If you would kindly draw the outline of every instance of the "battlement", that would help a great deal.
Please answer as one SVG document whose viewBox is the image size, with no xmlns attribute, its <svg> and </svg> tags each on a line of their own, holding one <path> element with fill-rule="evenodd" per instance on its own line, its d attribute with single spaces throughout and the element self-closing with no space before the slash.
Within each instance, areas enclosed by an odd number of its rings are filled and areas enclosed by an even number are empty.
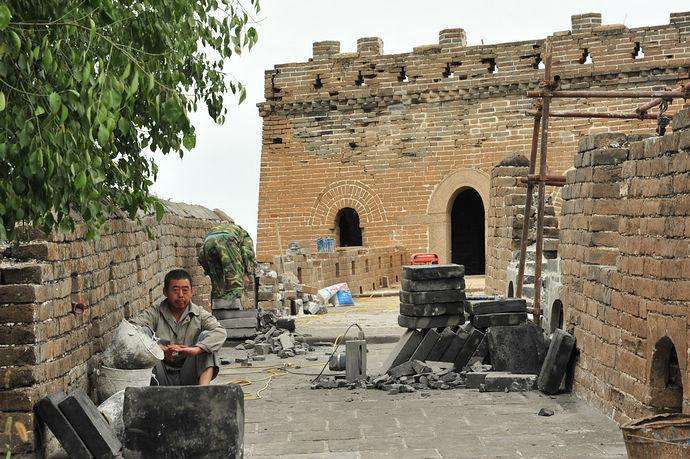
<svg viewBox="0 0 690 459">
<path fill-rule="evenodd" d="M 516 42 L 468 46 L 466 32 L 460 28 L 440 30 L 438 43 L 418 46 L 408 53 L 384 54 L 383 40 L 377 36 L 357 39 L 357 52 L 341 53 L 339 41 L 321 41 L 313 43 L 313 55 L 307 62 L 280 64 L 265 72 L 265 95 L 267 102 L 260 105 L 263 116 L 280 105 L 334 99 L 362 98 L 383 92 L 470 91 L 476 87 L 517 88 L 526 89 L 535 85 L 543 71 L 542 54 L 547 42 L 553 54 L 555 67 L 565 87 L 569 84 L 568 78 L 606 81 L 609 75 L 644 73 L 662 74 L 671 70 L 675 79 L 679 71 L 687 70 L 690 53 L 690 12 L 671 13 L 668 24 L 630 29 L 621 24 L 602 24 L 601 13 L 587 13 L 571 16 L 571 30 L 556 32 L 545 38 Z M 658 78 L 663 85 L 663 75 Z"/>
</svg>

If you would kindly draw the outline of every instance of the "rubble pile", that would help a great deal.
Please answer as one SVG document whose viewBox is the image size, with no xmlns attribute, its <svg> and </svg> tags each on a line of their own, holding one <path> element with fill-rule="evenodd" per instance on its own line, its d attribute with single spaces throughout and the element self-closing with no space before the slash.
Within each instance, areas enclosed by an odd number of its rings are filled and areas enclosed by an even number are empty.
<svg viewBox="0 0 690 459">
<path fill-rule="evenodd" d="M 245 351 L 234 358 L 236 362 L 243 363 L 250 360 L 255 361 L 264 361 L 267 355 L 274 354 L 281 358 L 287 358 L 305 354 L 315 349 L 305 341 L 307 336 L 295 333 L 295 321 L 291 318 L 278 318 L 273 312 L 265 311 L 259 311 L 259 330 L 256 336 L 252 339 L 245 340 L 243 344 L 236 345 L 234 350 Z"/>
<path fill-rule="evenodd" d="M 302 285 L 295 274 L 291 272 L 278 273 L 265 264 L 258 264 L 256 274 L 258 278 L 258 305 L 261 310 L 273 312 L 278 317 L 303 314 L 322 314 L 327 312 L 327 304 L 314 288 Z"/>
</svg>

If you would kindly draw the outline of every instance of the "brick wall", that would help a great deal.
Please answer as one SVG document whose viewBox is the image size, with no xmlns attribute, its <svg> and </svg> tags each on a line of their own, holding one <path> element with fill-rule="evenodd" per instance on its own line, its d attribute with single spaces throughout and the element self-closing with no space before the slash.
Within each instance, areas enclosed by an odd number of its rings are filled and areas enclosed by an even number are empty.
<svg viewBox="0 0 690 459">
<path fill-rule="evenodd" d="M 15 434 L 10 441 L 0 431 L 0 445 L 10 444 L 14 453 L 34 451 L 36 435 L 32 407 L 39 398 L 56 391 L 82 388 L 91 392 L 93 372 L 102 351 L 122 318 L 131 316 L 162 298 L 163 277 L 171 268 L 182 267 L 192 274 L 196 290 L 195 303 L 209 308 L 210 282 L 197 262 L 196 246 L 211 227 L 221 219 L 211 211 L 202 207 L 166 202 L 167 212 L 160 223 L 150 216 L 143 217 L 143 227 L 125 218 L 114 218 L 109 221 L 110 228 L 96 241 L 85 241 L 83 227 L 72 234 L 8 248 L 0 259 L 0 425 L 4 426 L 7 416 L 25 424 L 29 432 L 29 443 L 23 444 Z M 82 315 L 72 313 L 72 300 L 82 300 L 88 307 Z M 145 228 L 150 231 L 152 237 L 148 238 Z"/>
<path fill-rule="evenodd" d="M 321 288 L 338 283 L 346 282 L 354 296 L 367 293 L 385 286 L 381 283 L 382 277 L 391 285 L 399 282 L 402 266 L 409 264 L 410 254 L 400 247 L 359 248 L 339 248 L 335 252 L 310 255 L 280 256 L 275 257 L 273 268 L 295 274 L 300 282 L 308 287 Z"/>
<path fill-rule="evenodd" d="M 525 97 L 525 91 L 535 89 L 544 72 L 537 67 L 547 41 L 554 54 L 555 74 L 560 75 L 563 89 L 598 88 L 602 89 L 649 88 L 677 85 L 679 78 L 687 78 L 690 51 L 688 13 L 673 13 L 669 24 L 629 29 L 621 25 L 602 25 L 600 14 L 574 15 L 570 31 L 557 32 L 547 38 L 491 45 L 467 46 L 463 29 L 441 30 L 438 44 L 417 47 L 410 53 L 386 55 L 378 38 L 359 39 L 357 53 L 340 53 L 339 42 L 315 42 L 313 57 L 306 62 L 277 65 L 265 73 L 265 102 L 258 105 L 263 121 L 263 132 L 257 242 L 259 259 L 268 260 L 280 253 L 277 240 L 296 241 L 314 250 L 317 237 L 335 234 L 335 216 L 342 207 L 352 207 L 359 213 L 365 247 L 400 245 L 410 252 L 432 250 L 447 260 L 450 253 L 449 207 L 460 188 L 469 186 L 478 190 L 488 211 L 489 175 L 493 166 L 514 152 L 528 157 L 533 121 L 523 113 L 531 108 L 531 100 Z M 560 174 L 572 166 L 572 152 L 583 135 L 600 132 L 653 133 L 654 121 L 623 120 L 555 119 L 550 121 L 549 173 Z M 553 110 L 631 111 L 640 100 L 596 100 L 558 99 L 552 103 Z M 639 60 L 632 56 L 639 42 L 645 56 Z M 593 63 L 580 63 L 587 52 Z"/>
<path fill-rule="evenodd" d="M 673 122 L 674 132 L 640 141 L 639 137 L 610 134 L 583 138 L 574 161 L 575 168 L 567 172 L 567 183 L 563 191 L 560 249 L 566 327 L 575 332 L 579 354 L 575 375 L 575 389 L 619 421 L 624 421 L 654 412 L 671 410 L 676 394 L 684 412 L 690 412 L 690 380 L 688 376 L 688 306 L 690 300 L 690 142 L 690 111 L 680 112 Z M 675 370 L 680 374 L 683 390 L 668 382 Z M 670 347 L 676 348 L 677 364 L 668 357 Z"/>
</svg>

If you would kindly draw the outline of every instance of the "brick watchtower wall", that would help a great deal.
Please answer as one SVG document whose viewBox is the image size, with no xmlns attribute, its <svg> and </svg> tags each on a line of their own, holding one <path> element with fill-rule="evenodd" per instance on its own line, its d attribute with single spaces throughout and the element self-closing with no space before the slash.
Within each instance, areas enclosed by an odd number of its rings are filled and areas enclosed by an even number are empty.
<svg viewBox="0 0 690 459">
<path fill-rule="evenodd" d="M 83 389 L 91 393 L 94 372 L 101 354 L 122 319 L 133 315 L 162 299 L 163 276 L 171 269 L 179 267 L 189 270 L 197 293 L 193 300 L 202 307 L 210 307 L 210 281 L 197 262 L 197 245 L 211 228 L 221 220 L 215 213 L 203 207 L 167 202 L 165 215 L 159 223 L 151 216 L 142 217 L 143 226 L 125 218 L 113 218 L 108 222 L 109 228 L 98 240 L 85 241 L 85 228 L 80 227 L 73 234 L 56 236 L 44 241 L 36 241 L 0 252 L 0 423 L 3 427 L 8 417 L 25 425 L 29 433 L 29 443 L 23 443 L 12 428 L 10 439 L 0 432 L 0 451 L 7 443 L 15 454 L 41 451 L 44 437 L 34 432 L 37 427 L 32 409 L 37 399 L 60 390 Z M 88 306 L 83 314 L 72 313 L 72 301 L 82 301 Z M 152 238 L 147 237 L 146 228 L 151 232 Z"/>
<path fill-rule="evenodd" d="M 336 234 L 336 216 L 341 208 L 352 207 L 359 214 L 364 246 L 377 247 L 401 245 L 408 251 L 432 250 L 448 261 L 451 252 L 450 210 L 460 189 L 470 187 L 479 192 L 488 215 L 491 168 L 513 152 L 528 157 L 533 121 L 523 113 L 531 108 L 531 100 L 525 97 L 526 90 L 535 89 L 544 72 L 539 67 L 545 41 L 549 44 L 563 88 L 638 89 L 674 85 L 687 76 L 690 56 L 690 13 L 673 13 L 669 24 L 630 29 L 620 25 L 601 25 L 600 14 L 573 15 L 571 31 L 557 32 L 547 38 L 493 45 L 467 46 L 463 29 L 441 30 L 438 44 L 419 46 L 410 53 L 385 55 L 379 38 L 360 38 L 356 53 L 341 53 L 339 42 L 315 42 L 312 59 L 301 63 L 280 64 L 265 73 L 265 101 L 258 106 L 264 122 L 258 221 L 258 257 L 265 261 L 280 253 L 278 241 L 297 241 L 314 251 L 316 238 Z M 572 166 L 572 152 L 583 135 L 600 132 L 653 133 L 654 121 L 623 120 L 553 119 L 550 124 L 549 173 L 560 174 Z M 593 100 L 557 99 L 552 104 L 554 110 L 632 111 L 640 100 Z M 641 47 L 645 57 L 634 56 Z"/>
<path fill-rule="evenodd" d="M 567 184 L 564 188 L 559 253 L 561 257 L 563 296 L 567 328 L 575 333 L 579 355 L 575 375 L 575 390 L 601 407 L 618 421 L 624 421 L 654 412 L 675 411 L 690 412 L 690 380 L 688 376 L 688 308 L 690 304 L 690 122 L 690 111 L 683 111 L 673 120 L 674 133 L 639 141 L 639 136 L 601 135 L 585 138 L 575 159 L 575 168 L 567 173 Z"/>
</svg>

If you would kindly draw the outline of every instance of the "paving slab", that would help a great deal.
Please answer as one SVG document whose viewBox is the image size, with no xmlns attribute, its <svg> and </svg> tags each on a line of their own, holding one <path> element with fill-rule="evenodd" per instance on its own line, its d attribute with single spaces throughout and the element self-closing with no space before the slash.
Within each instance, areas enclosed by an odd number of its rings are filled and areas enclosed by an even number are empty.
<svg viewBox="0 0 690 459">
<path fill-rule="evenodd" d="M 400 293 L 400 303 L 419 304 L 454 302 L 465 301 L 465 292 L 461 289 L 456 290 L 421 291 L 415 292 L 406 291 L 402 290 Z"/>
<path fill-rule="evenodd" d="M 463 265 L 451 264 L 441 264 L 437 265 L 417 265 L 403 266 L 403 278 L 413 280 L 421 280 L 442 279 L 463 277 L 465 273 L 465 269 Z"/>
<path fill-rule="evenodd" d="M 452 315 L 448 315 L 425 317 L 419 317 L 400 315 L 398 317 L 398 325 L 405 328 L 412 329 L 423 329 L 440 328 L 459 325 L 464 323 L 464 316 Z"/>
<path fill-rule="evenodd" d="M 404 303 L 400 303 L 400 314 L 410 316 L 426 317 L 430 316 L 449 315 L 461 315 L 464 311 L 465 303 L 461 301 L 459 302 L 435 303 L 416 304 Z"/>
<path fill-rule="evenodd" d="M 432 291 L 455 290 L 464 290 L 465 286 L 464 278 L 447 278 L 449 279 L 417 280 L 402 279 L 401 286 L 403 291 L 414 292 Z"/>
</svg>

